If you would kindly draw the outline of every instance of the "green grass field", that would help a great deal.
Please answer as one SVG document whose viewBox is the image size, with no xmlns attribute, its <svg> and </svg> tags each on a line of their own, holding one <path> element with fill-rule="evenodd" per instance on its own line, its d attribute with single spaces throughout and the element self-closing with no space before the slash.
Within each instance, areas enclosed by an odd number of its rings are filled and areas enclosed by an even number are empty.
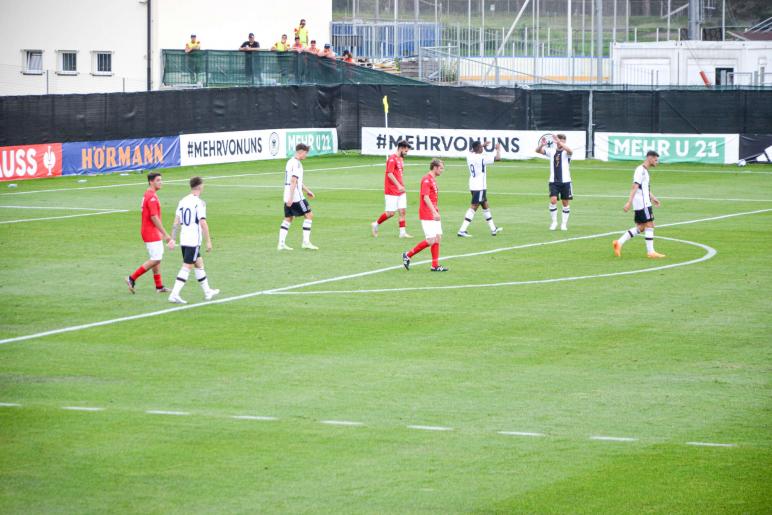
<svg viewBox="0 0 772 515">
<path fill-rule="evenodd" d="M 545 161 L 497 163 L 489 171 L 489 195 L 494 219 L 505 231 L 491 238 L 480 213 L 471 226 L 471 240 L 454 236 L 469 202 L 465 164 L 452 159 L 438 181 L 445 236 L 441 251 L 448 274 L 429 273 L 428 250 L 417 256 L 409 273 L 401 268 L 400 254 L 421 239 L 416 189 L 429 159 L 407 159 L 410 243 L 397 238 L 396 220 L 386 222 L 375 240 L 368 225 L 382 210 L 383 159 L 340 155 L 306 160 L 306 183 L 316 192 L 313 236 L 320 252 L 300 251 L 301 223 L 294 223 L 287 241 L 296 251 L 277 253 L 284 162 L 275 161 L 167 170 L 160 196 L 167 228 L 190 175 L 202 174 L 215 251 L 205 256 L 210 283 L 223 291 L 215 303 L 207 303 L 194 280 L 181 293 L 191 304 L 180 310 L 155 292 L 149 276 L 139 279 L 137 295 L 129 294 L 122 280 L 147 257 L 139 236 L 139 206 L 146 182 L 139 174 L 29 181 L 0 194 L 0 513 L 326 512 L 331 513 L 486 512 L 575 513 L 770 513 L 772 456 L 771 333 L 772 174 L 768 168 L 663 164 L 653 171 L 653 188 L 664 204 L 656 213 L 659 261 L 646 259 L 642 237 L 627 243 L 621 260 L 612 256 L 611 241 L 632 225 L 632 215 L 622 211 L 635 163 L 574 162 L 574 199 L 569 232 L 548 231 Z M 164 280 L 170 287 L 182 260 L 177 250 L 165 253 Z"/>
</svg>

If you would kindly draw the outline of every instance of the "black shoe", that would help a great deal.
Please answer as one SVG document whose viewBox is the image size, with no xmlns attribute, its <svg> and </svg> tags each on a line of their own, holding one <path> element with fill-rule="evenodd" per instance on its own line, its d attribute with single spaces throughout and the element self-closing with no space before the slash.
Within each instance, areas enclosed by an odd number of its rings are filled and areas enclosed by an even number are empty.
<svg viewBox="0 0 772 515">
<path fill-rule="evenodd" d="M 407 253 L 403 253 L 402 256 L 403 265 L 406 270 L 409 270 L 410 266 L 410 259 L 407 255 Z"/>
<path fill-rule="evenodd" d="M 431 266 L 430 271 L 435 272 L 445 272 L 449 271 L 449 269 L 443 266 L 438 266 L 436 267 L 432 267 Z"/>
<path fill-rule="evenodd" d="M 130 293 L 134 294 L 135 292 L 135 281 L 129 276 L 127 276 L 125 281 L 128 286 Z"/>
</svg>

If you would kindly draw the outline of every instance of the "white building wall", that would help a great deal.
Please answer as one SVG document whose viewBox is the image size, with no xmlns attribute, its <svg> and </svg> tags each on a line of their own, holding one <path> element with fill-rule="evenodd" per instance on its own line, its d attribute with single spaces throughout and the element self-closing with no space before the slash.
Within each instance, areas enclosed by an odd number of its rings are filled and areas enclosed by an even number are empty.
<svg viewBox="0 0 772 515">
<path fill-rule="evenodd" d="M 65 2 L 58 0 L 30 0 L 18 1 L 2 0 L 3 8 L 0 17 L 0 29 L 4 42 L 0 47 L 0 95 L 46 94 L 47 88 L 50 93 L 84 93 L 122 90 L 125 77 L 127 92 L 146 89 L 146 6 L 135 0 L 76 0 Z M 43 50 L 42 67 L 49 73 L 41 75 L 26 75 L 22 73 L 24 62 L 23 50 Z M 93 75 L 92 51 L 112 51 L 112 75 L 106 76 Z M 77 50 L 77 75 L 62 75 L 58 73 L 58 50 Z"/>
<path fill-rule="evenodd" d="M 22 0 L 1 0 L 0 31 L 4 38 L 4 44 L 0 46 L 0 95 L 15 95 L 141 91 L 146 89 L 147 0 Z M 285 31 L 290 38 L 300 18 L 306 18 L 310 36 L 322 45 L 329 40 L 329 31 L 332 18 L 332 0 L 285 0 L 280 3 L 264 0 L 152 0 L 152 88 L 158 89 L 161 73 L 161 49 L 182 49 L 193 31 L 202 40 L 202 49 L 237 49 L 252 31 L 263 48 L 269 48 Z M 98 76 L 93 74 L 92 51 L 112 51 L 112 76 Z M 58 50 L 77 51 L 77 75 L 58 75 Z M 24 50 L 42 50 L 42 69 L 49 72 L 41 75 L 24 74 Z"/>
</svg>

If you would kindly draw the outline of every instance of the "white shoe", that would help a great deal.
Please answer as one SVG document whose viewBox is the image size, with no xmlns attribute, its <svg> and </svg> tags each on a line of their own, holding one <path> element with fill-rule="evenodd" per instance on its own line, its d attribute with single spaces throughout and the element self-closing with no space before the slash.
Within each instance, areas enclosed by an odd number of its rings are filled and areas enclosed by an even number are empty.
<svg viewBox="0 0 772 515">
<path fill-rule="evenodd" d="M 371 228 L 372 236 L 374 237 L 378 237 L 378 223 L 376 222 L 372 222 L 371 224 Z"/>
<path fill-rule="evenodd" d="M 220 293 L 220 289 L 212 289 L 205 293 L 205 300 L 209 301 L 210 300 Z"/>
<path fill-rule="evenodd" d="M 459 231 L 457 234 L 458 237 L 469 238 L 473 236 L 466 231 Z"/>
<path fill-rule="evenodd" d="M 181 304 L 186 304 L 188 303 L 184 300 L 178 295 L 170 295 L 168 299 L 170 303 Z"/>
<path fill-rule="evenodd" d="M 294 249 L 284 244 L 280 243 L 277 247 L 277 250 L 281 251 L 284 250 L 291 251 Z"/>
<path fill-rule="evenodd" d="M 306 243 L 303 243 L 302 246 L 303 249 L 312 250 L 319 250 L 319 247 L 318 247 L 314 245 L 310 242 Z"/>
<path fill-rule="evenodd" d="M 494 236 L 495 236 L 504 230 L 503 229 L 502 227 L 497 227 L 491 231 L 491 235 Z"/>
<path fill-rule="evenodd" d="M 567 230 L 567 226 L 566 224 L 562 224 L 560 229 L 562 230 L 560 231 L 567 231 L 568 229 Z"/>
<path fill-rule="evenodd" d="M 407 233 L 404 233 L 399 235 L 399 238 L 408 239 L 413 238 L 413 236 Z"/>
<path fill-rule="evenodd" d="M 552 222 L 549 228 L 552 232 L 553 231 L 557 229 L 557 222 Z"/>
</svg>

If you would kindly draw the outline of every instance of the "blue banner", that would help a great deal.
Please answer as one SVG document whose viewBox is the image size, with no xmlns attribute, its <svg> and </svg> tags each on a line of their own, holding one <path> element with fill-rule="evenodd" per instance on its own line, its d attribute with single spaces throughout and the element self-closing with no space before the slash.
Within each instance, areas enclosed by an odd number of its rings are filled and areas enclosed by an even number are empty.
<svg viewBox="0 0 772 515">
<path fill-rule="evenodd" d="M 180 156 L 179 137 L 165 137 L 87 142 L 63 143 L 62 175 L 105 173 L 172 167 L 180 166 Z"/>
</svg>

